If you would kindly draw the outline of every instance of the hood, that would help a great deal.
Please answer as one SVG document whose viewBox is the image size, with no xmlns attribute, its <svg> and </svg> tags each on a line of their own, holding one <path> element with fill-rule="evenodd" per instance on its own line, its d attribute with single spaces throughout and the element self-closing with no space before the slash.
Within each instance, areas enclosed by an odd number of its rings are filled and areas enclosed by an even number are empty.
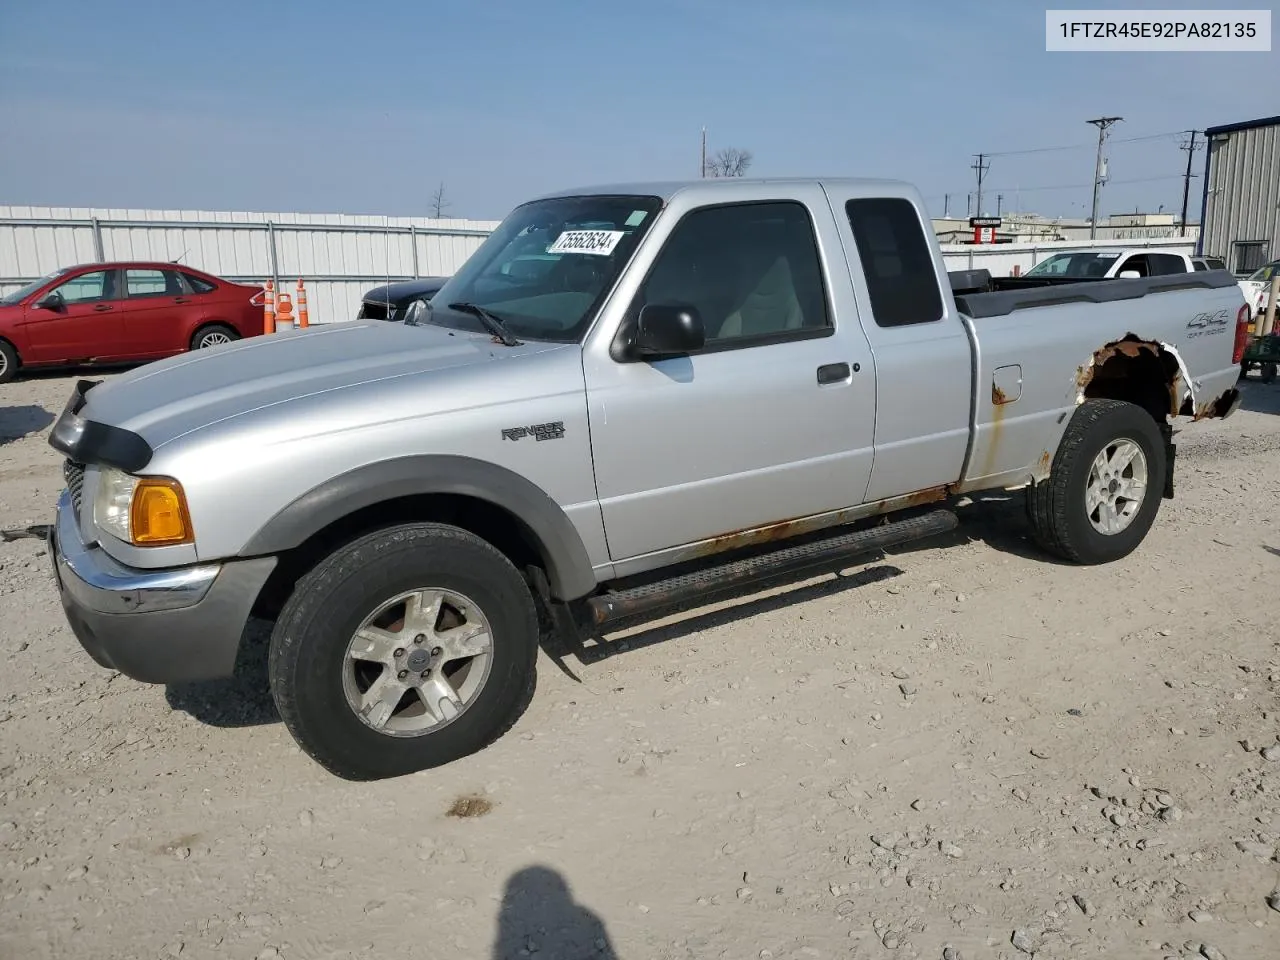
<svg viewBox="0 0 1280 960">
<path fill-rule="evenodd" d="M 411 280 L 395 282 L 370 289 L 361 296 L 363 301 L 378 303 L 388 303 L 401 306 L 405 302 L 421 297 L 429 298 L 435 295 L 448 279 L 447 277 L 428 277 Z"/>
<path fill-rule="evenodd" d="M 557 348 L 564 345 L 527 342 L 513 349 L 496 344 L 488 334 L 426 326 L 412 327 L 375 321 L 333 324 L 251 338 L 154 362 L 92 388 L 80 416 L 90 420 L 138 433 L 153 449 L 195 430 L 274 405 L 297 402 L 381 381 L 429 374 L 464 366 L 500 362 Z"/>
</svg>

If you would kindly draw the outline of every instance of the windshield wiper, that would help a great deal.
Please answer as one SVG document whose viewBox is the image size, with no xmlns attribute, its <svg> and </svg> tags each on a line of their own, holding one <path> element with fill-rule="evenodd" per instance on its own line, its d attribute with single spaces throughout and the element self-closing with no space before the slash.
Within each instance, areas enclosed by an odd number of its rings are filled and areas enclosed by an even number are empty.
<svg viewBox="0 0 1280 960">
<path fill-rule="evenodd" d="M 448 305 L 450 309 L 471 314 L 480 319 L 487 331 L 497 338 L 506 346 L 516 346 L 522 343 L 508 329 L 499 317 L 485 308 L 470 302 L 455 302 Z"/>
</svg>

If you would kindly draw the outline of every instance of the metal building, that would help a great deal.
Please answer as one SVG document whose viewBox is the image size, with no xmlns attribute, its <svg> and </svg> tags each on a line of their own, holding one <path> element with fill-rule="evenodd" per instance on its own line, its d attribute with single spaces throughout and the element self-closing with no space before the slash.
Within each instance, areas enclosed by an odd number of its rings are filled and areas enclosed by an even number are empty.
<svg viewBox="0 0 1280 960">
<path fill-rule="evenodd" d="M 1202 226 L 1197 253 L 1222 257 L 1233 272 L 1246 275 L 1280 256 L 1280 115 L 1214 127 L 1204 131 L 1208 145 L 1205 163 Z"/>
</svg>

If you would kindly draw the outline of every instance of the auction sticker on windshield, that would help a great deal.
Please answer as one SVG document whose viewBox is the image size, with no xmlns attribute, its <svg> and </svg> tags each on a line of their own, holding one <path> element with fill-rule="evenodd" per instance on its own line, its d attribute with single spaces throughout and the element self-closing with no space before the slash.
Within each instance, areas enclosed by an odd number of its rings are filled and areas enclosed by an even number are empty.
<svg viewBox="0 0 1280 960">
<path fill-rule="evenodd" d="M 572 253 L 610 256 L 618 243 L 626 234 L 622 231 L 596 230 L 570 230 L 562 233 L 547 249 L 547 253 Z"/>
</svg>

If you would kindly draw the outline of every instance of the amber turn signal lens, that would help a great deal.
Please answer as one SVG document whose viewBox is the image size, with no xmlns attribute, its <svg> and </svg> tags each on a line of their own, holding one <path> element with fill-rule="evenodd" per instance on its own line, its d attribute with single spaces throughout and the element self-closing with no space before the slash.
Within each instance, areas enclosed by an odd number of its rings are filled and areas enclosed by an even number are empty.
<svg viewBox="0 0 1280 960">
<path fill-rule="evenodd" d="M 141 478 L 138 483 L 133 499 L 131 514 L 131 537 L 134 544 L 141 546 L 156 546 L 188 543 L 193 539 L 191 524 L 181 486 L 177 481 L 163 478 Z"/>
</svg>

